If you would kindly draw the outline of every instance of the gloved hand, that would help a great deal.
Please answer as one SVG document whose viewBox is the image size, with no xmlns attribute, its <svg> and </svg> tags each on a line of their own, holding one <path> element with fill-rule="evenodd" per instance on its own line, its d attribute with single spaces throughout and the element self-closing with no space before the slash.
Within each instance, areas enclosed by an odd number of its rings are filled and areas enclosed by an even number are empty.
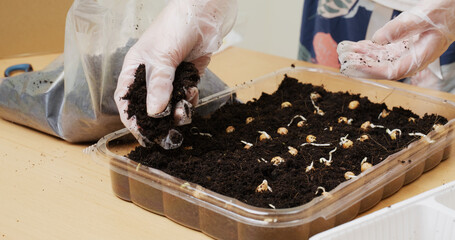
<svg viewBox="0 0 455 240">
<path fill-rule="evenodd" d="M 432 62 L 442 55 L 455 40 L 455 0 L 423 0 L 415 7 L 402 13 L 397 17 L 389 22 L 374 34 L 371 41 L 367 40 L 356 42 L 344 41 L 339 43 L 337 50 L 341 66 L 340 71 L 344 74 L 353 77 L 357 77 L 383 79 L 399 79 L 411 76 L 427 67 Z"/>
<path fill-rule="evenodd" d="M 145 139 L 139 132 L 135 117 L 128 118 L 126 111 L 128 107 L 128 101 L 121 99 L 128 92 L 128 88 L 133 82 L 136 69 L 141 63 L 145 64 L 146 74 L 147 100 L 147 114 L 152 117 L 162 117 L 169 114 L 168 104 L 172 93 L 172 84 L 176 68 L 182 61 L 193 62 L 201 75 L 210 61 L 211 54 L 220 47 L 224 36 L 228 33 L 234 24 L 237 12 L 237 0 L 171 0 L 138 41 L 126 54 L 114 96 L 122 122 L 136 138 L 141 145 L 145 146 L 145 142 L 153 140 Z M 198 90 L 194 88 L 187 91 L 186 98 L 194 107 L 198 101 Z M 175 118 L 177 123 L 186 123 L 183 107 L 176 110 Z"/>
</svg>

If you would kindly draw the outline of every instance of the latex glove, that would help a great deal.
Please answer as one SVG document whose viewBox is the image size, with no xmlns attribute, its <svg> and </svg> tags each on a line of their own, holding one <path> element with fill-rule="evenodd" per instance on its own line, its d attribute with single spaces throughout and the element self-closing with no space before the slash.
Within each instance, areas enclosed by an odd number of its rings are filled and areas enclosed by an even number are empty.
<svg viewBox="0 0 455 240">
<path fill-rule="evenodd" d="M 133 83 L 135 71 L 139 64 L 145 63 L 146 75 L 147 99 L 147 114 L 152 117 L 161 117 L 169 114 L 168 104 L 172 93 L 172 83 L 176 68 L 182 61 L 193 62 L 201 75 L 210 61 L 211 54 L 220 48 L 223 38 L 230 30 L 234 24 L 237 12 L 237 0 L 171 0 L 138 41 L 126 54 L 114 97 L 123 123 L 143 146 L 148 140 L 141 135 L 134 117 L 129 119 L 127 114 L 128 102 L 121 99 L 128 91 L 128 87 Z M 189 103 L 195 106 L 198 101 L 198 89 L 189 89 L 186 96 Z M 183 124 L 189 122 L 181 115 L 185 112 L 182 107 L 176 113 L 177 122 Z"/>
<path fill-rule="evenodd" d="M 441 56 L 455 40 L 455 0 L 426 0 L 421 2 L 415 7 L 402 13 L 397 17 L 389 22 L 374 34 L 371 41 L 367 40 L 356 42 L 344 41 L 339 43 L 337 50 L 341 67 L 340 72 L 348 76 L 357 77 L 383 79 L 400 79 L 411 76 L 425 68 L 432 62 Z"/>
</svg>

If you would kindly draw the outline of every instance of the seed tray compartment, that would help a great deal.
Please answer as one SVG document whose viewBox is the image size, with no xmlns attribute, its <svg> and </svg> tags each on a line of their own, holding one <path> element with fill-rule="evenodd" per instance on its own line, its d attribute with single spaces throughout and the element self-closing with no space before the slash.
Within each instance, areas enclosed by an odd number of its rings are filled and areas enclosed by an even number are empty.
<svg viewBox="0 0 455 240">
<path fill-rule="evenodd" d="M 201 231 L 210 236 L 219 239 L 307 239 L 316 234 L 351 220 L 361 213 L 376 205 L 380 200 L 395 193 L 403 186 L 415 180 L 424 172 L 433 168 L 449 156 L 453 135 L 455 112 L 455 104 L 444 100 L 397 88 L 387 86 L 370 81 L 348 78 L 336 73 L 315 68 L 297 67 L 282 69 L 262 77 L 231 88 L 200 100 L 200 106 L 205 106 L 221 99 L 247 101 L 260 96 L 262 92 L 273 93 L 278 87 L 285 74 L 298 79 L 302 82 L 317 85 L 323 85 L 326 90 L 334 92 L 343 91 L 368 97 L 372 102 L 384 102 L 389 107 L 400 106 L 411 110 L 422 117 L 425 113 L 442 115 L 450 121 L 427 135 L 435 142 L 430 143 L 424 139 L 413 142 L 406 148 L 394 154 L 361 174 L 357 178 L 344 182 L 330 192 L 328 197 L 320 196 L 301 206 L 284 209 L 268 209 L 255 207 L 211 191 L 200 186 L 171 176 L 159 170 L 141 165 L 125 157 L 138 144 L 126 128 L 110 134 L 88 149 L 94 160 L 109 165 L 113 191 L 119 198 L 129 201 L 147 210 L 164 216 L 190 228 Z"/>
<path fill-rule="evenodd" d="M 333 240 L 350 239 L 354 240 L 361 239 L 418 239 L 455 239 L 455 182 L 452 182 L 428 191 L 406 200 L 347 223 L 313 236 L 310 240 L 317 240 L 321 239 L 328 240 Z"/>
</svg>

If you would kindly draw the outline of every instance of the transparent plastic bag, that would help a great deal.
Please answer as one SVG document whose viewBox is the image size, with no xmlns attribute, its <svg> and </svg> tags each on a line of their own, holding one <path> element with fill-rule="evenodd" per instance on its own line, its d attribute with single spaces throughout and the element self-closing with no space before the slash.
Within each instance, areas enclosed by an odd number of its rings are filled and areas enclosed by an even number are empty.
<svg viewBox="0 0 455 240">
<path fill-rule="evenodd" d="M 0 116 L 5 119 L 14 122 L 57 136 L 69 142 L 84 142 L 97 140 L 106 134 L 123 127 L 113 97 L 116 86 L 117 79 L 122 67 L 124 57 L 128 50 L 136 41 L 162 9 L 168 1 L 126 0 L 75 0 L 67 15 L 65 30 L 65 43 L 64 54 L 41 71 L 24 73 L 16 76 L 0 79 Z M 212 73 L 207 71 L 201 81 L 200 97 L 203 97 L 226 88 L 225 84 Z"/>
</svg>

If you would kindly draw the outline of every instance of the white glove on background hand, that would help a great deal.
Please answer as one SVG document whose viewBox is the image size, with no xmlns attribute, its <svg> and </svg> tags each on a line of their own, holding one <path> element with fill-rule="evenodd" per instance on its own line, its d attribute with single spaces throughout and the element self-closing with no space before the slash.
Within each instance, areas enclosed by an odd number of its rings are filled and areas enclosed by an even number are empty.
<svg viewBox="0 0 455 240">
<path fill-rule="evenodd" d="M 147 100 L 147 114 L 152 117 L 161 117 L 170 114 L 167 108 L 173 88 L 172 84 L 176 68 L 182 61 L 193 62 L 201 75 L 205 70 L 210 61 L 211 54 L 221 46 L 223 38 L 232 28 L 237 14 L 237 0 L 171 0 L 138 41 L 126 54 L 114 96 L 122 122 L 143 146 L 146 140 L 139 132 L 135 117 L 129 119 L 126 111 L 128 107 L 128 101 L 121 99 L 128 92 L 128 88 L 134 81 L 135 71 L 140 64 L 145 64 L 146 74 Z M 187 91 L 187 101 L 194 106 L 198 103 L 198 90 L 194 88 Z M 175 116 L 178 123 L 187 124 L 188 120 L 181 120 L 185 111 L 177 108 Z"/>
<path fill-rule="evenodd" d="M 423 0 L 415 7 L 402 13 L 397 17 L 389 22 L 374 34 L 371 41 L 367 40 L 356 42 L 346 41 L 340 42 L 337 49 L 341 66 L 340 71 L 344 74 L 353 77 L 357 77 L 383 79 L 391 79 L 395 80 L 411 76 L 427 67 L 432 62 L 441 56 L 455 40 L 455 0 Z"/>
</svg>

